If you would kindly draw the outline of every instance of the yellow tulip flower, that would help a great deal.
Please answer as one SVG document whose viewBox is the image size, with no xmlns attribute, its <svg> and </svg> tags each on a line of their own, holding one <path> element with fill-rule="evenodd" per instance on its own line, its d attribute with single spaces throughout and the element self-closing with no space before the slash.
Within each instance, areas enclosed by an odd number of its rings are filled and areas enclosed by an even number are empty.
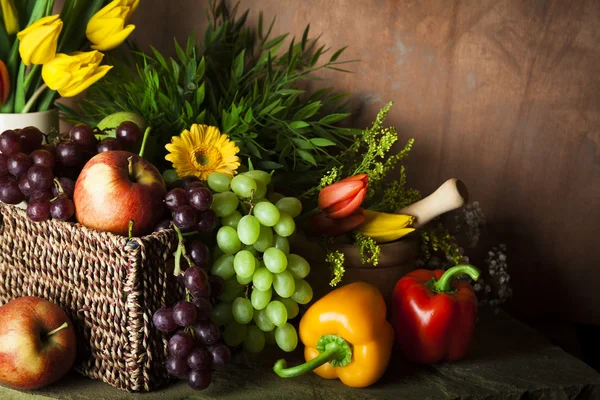
<svg viewBox="0 0 600 400">
<path fill-rule="evenodd" d="M 18 33 L 17 36 L 20 41 L 19 50 L 22 61 L 28 66 L 32 64 L 43 64 L 53 59 L 56 53 L 58 39 L 63 26 L 63 24 L 58 15 L 52 15 L 40 19 Z"/>
<path fill-rule="evenodd" d="M 42 70 L 42 77 L 46 85 L 53 90 L 57 90 L 62 97 L 71 97 L 77 95 L 103 77 L 113 66 L 99 66 L 104 55 L 97 51 L 91 51 L 89 52 L 75 52 L 69 55 L 60 53 L 51 61 L 43 65 Z"/>
<path fill-rule="evenodd" d="M 139 0 L 114 0 L 95 14 L 88 23 L 86 30 L 86 35 L 88 39 L 92 44 L 92 48 L 97 50 L 106 51 L 113 49 L 120 45 L 131 33 L 135 28 L 134 24 L 125 25 L 131 18 L 139 3 Z"/>
<path fill-rule="evenodd" d="M 17 12 L 13 0 L 0 0 L 0 8 L 2 12 L 6 32 L 10 35 L 17 33 L 19 29 L 18 22 Z"/>
</svg>

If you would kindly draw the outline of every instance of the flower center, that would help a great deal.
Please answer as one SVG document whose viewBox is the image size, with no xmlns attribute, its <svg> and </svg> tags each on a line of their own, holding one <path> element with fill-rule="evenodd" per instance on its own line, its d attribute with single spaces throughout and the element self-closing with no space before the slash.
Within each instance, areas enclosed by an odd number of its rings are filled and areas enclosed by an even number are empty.
<svg viewBox="0 0 600 400">
<path fill-rule="evenodd" d="M 191 160 L 194 165 L 196 169 L 200 170 L 213 169 L 221 163 L 222 157 L 219 151 L 213 147 L 205 146 L 199 146 L 193 150 Z"/>
<path fill-rule="evenodd" d="M 195 154 L 196 160 L 199 164 L 204 165 L 205 165 L 209 164 L 209 160 L 210 161 L 206 155 L 202 153 L 199 152 Z"/>
</svg>

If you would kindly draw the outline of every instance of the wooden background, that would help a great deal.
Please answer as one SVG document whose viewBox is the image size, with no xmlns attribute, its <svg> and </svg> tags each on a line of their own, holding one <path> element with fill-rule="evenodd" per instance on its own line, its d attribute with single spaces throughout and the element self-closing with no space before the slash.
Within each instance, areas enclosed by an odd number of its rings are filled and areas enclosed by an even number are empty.
<svg viewBox="0 0 600 400">
<path fill-rule="evenodd" d="M 322 34 L 321 42 L 335 49 L 349 44 L 345 59 L 360 59 L 352 74 L 327 74 L 336 89 L 352 92 L 358 114 L 353 124 L 364 128 L 387 101 L 396 101 L 388 121 L 399 129 L 402 143 L 411 136 L 417 140 L 408 164 L 410 183 L 428 194 L 449 177 L 459 177 L 469 186 L 472 199 L 479 201 L 488 218 L 488 234 L 496 242 L 506 242 L 514 291 L 513 310 L 526 317 L 557 317 L 567 320 L 600 324 L 600 96 L 600 4 L 597 0 L 556 1 L 436 0 L 411 1 L 393 0 L 242 0 L 240 9 L 251 8 L 251 23 L 255 24 L 258 11 L 262 9 L 268 19 L 276 15 L 275 33 L 291 32 L 299 38 L 308 22 L 314 34 Z M 207 0 L 143 0 L 134 21 L 138 25 L 133 38 L 143 45 L 150 44 L 172 55 L 174 36 L 183 41 L 193 31 L 204 33 Z"/>
</svg>

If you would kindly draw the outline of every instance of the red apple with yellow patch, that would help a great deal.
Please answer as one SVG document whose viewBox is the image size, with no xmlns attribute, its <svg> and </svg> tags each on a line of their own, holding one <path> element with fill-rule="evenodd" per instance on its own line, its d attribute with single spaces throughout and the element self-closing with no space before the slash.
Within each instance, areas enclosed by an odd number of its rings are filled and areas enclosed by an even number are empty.
<svg viewBox="0 0 600 400">
<path fill-rule="evenodd" d="M 74 203 L 78 222 L 85 226 L 125 236 L 128 235 L 130 221 L 134 221 L 133 230 L 133 236 L 141 236 L 151 232 L 163 216 L 164 206 L 163 202 L 166 194 L 165 184 L 159 171 L 152 164 L 135 154 L 124 151 L 107 151 L 98 154 L 91 159 L 84 167 L 76 182 L 74 193 Z"/>
<path fill-rule="evenodd" d="M 48 385 L 62 378 L 72 368 L 76 355 L 76 337 L 72 322 L 66 314 L 58 305 L 43 299 L 35 297 L 20 297 L 0 307 L 0 382 L 20 389 L 37 389 Z"/>
</svg>

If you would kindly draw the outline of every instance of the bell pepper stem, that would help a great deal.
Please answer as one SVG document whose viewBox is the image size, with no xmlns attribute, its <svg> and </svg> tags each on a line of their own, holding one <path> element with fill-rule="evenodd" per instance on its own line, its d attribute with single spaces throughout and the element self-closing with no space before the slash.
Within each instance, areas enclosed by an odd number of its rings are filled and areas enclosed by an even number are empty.
<svg viewBox="0 0 600 400">
<path fill-rule="evenodd" d="M 467 264 L 460 264 L 452 267 L 445 271 L 443 275 L 437 280 L 433 284 L 433 288 L 435 292 L 440 293 L 446 293 L 452 291 L 451 280 L 458 275 L 462 274 L 466 274 L 470 276 L 473 280 L 477 280 L 480 275 L 480 271 L 475 267 L 471 265 Z"/>
<path fill-rule="evenodd" d="M 273 371 L 279 376 L 283 378 L 290 378 L 300 376 L 317 368 L 326 363 L 330 362 L 335 366 L 343 366 L 347 364 L 351 361 L 352 351 L 349 344 L 341 337 L 333 335 L 325 335 L 318 341 L 317 348 L 320 352 L 318 356 L 300 365 L 288 368 L 286 360 L 282 359 L 278 360 L 273 367 Z"/>
</svg>

